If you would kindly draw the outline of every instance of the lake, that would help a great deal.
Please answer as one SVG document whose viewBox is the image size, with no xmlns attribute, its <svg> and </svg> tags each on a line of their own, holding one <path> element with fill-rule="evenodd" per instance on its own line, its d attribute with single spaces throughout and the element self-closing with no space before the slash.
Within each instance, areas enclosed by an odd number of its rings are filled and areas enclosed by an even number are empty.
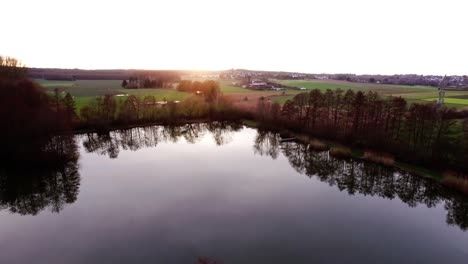
<svg viewBox="0 0 468 264">
<path fill-rule="evenodd" d="M 105 134 L 82 134 L 56 145 L 65 154 L 58 164 L 4 164 L 0 172 L 0 263 L 70 264 L 75 263 L 444 263 L 468 263 L 468 203 L 466 197 L 428 179 L 362 161 L 334 159 L 325 152 L 315 152 L 306 145 L 294 142 L 282 142 L 278 134 L 225 123 L 211 123 L 169 127 L 156 126 L 116 131 Z"/>
</svg>

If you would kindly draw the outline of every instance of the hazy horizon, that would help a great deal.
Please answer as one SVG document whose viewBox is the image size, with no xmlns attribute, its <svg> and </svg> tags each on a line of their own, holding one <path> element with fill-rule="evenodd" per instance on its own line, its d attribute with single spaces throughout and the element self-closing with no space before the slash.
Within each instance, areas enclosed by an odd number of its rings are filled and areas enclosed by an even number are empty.
<svg viewBox="0 0 468 264">
<path fill-rule="evenodd" d="M 217 69 L 213 70 L 207 69 L 195 69 L 197 70 L 189 69 L 160 69 L 156 68 L 150 69 L 146 68 L 101 68 L 97 69 L 93 68 L 78 68 L 44 67 L 31 67 L 28 65 L 24 65 L 30 69 L 45 69 L 74 70 L 97 71 L 120 71 L 118 70 L 127 71 L 184 71 L 197 73 L 198 72 L 202 73 L 205 72 L 220 72 L 233 70 L 237 70 L 257 72 L 274 72 L 295 73 L 300 74 L 333 75 L 337 75 L 341 74 L 350 75 L 371 75 L 376 76 L 380 75 L 384 76 L 401 75 L 412 75 L 435 76 L 468 76 L 468 74 L 452 74 L 454 75 L 446 74 L 429 74 L 407 73 L 390 73 L 386 74 L 378 73 L 364 73 L 342 72 L 302 72 L 298 71 L 276 70 L 252 69 L 243 68 Z"/>
<path fill-rule="evenodd" d="M 380 1 L 360 0 L 351 2 L 339 0 L 325 1 L 282 1 L 184 1 L 128 1 L 98 2 L 86 0 L 72 6 L 69 2 L 49 0 L 39 2 L 35 1 L 21 0 L 3 3 L 5 11 L 0 18 L 0 23 L 4 24 L 4 40 L 0 42 L 0 54 L 18 58 L 29 67 L 40 68 L 99 69 L 198 70 L 217 71 L 235 69 L 313 73 L 389 74 L 468 75 L 468 51 L 468 37 L 464 33 L 468 20 L 465 14 L 468 4 L 458 0 L 438 1 Z"/>
</svg>

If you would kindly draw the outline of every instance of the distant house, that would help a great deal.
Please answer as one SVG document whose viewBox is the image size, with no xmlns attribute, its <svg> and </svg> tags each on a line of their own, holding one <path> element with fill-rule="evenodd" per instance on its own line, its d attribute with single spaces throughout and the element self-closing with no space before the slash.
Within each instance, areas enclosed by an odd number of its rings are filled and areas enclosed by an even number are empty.
<svg viewBox="0 0 468 264">
<path fill-rule="evenodd" d="M 273 90 L 277 91 L 281 90 L 285 90 L 285 87 L 282 85 L 277 83 L 261 81 L 254 81 L 248 85 L 244 85 L 243 87 L 255 90 Z"/>
<path fill-rule="evenodd" d="M 247 86 L 249 87 L 247 88 L 256 89 L 267 89 L 272 87 L 268 86 L 266 82 L 253 82 Z"/>
<path fill-rule="evenodd" d="M 327 80 L 330 78 L 327 76 L 318 75 L 317 74 L 316 79 L 321 80 Z"/>
<path fill-rule="evenodd" d="M 145 102 L 140 103 L 140 105 L 142 105 L 150 107 L 164 107 L 169 104 L 172 103 L 177 104 L 181 102 L 177 100 L 173 101 L 170 101 L 164 100 L 163 101 L 159 101 Z"/>
</svg>

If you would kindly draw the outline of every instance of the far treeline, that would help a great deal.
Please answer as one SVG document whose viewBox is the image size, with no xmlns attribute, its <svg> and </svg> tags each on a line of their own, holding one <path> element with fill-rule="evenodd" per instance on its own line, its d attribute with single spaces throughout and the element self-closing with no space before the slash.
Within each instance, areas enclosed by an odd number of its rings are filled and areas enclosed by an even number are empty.
<svg viewBox="0 0 468 264">
<path fill-rule="evenodd" d="M 264 98 L 258 101 L 256 109 L 241 109 L 233 104 L 229 98 L 221 94 L 219 84 L 214 81 L 181 81 L 177 87 L 179 91 L 190 92 L 191 96 L 181 102 L 173 101 L 158 101 L 152 96 L 140 97 L 132 95 L 125 97 L 107 95 L 99 97 L 77 113 L 73 97 L 69 94 L 62 94 L 57 89 L 53 95 L 48 94 L 34 82 L 27 78 L 24 68 L 14 59 L 2 58 L 0 69 L 0 117 L 5 129 L 0 130 L 0 140 L 2 144 L 2 151 L 9 156 L 13 153 L 26 153 L 29 146 L 42 146 L 55 135 L 69 133 L 79 130 L 105 131 L 122 127 L 150 124 L 172 124 L 201 121 L 255 119 L 261 126 L 276 130 L 286 130 L 340 142 L 348 146 L 377 150 L 390 153 L 400 160 L 426 165 L 442 169 L 451 168 L 468 172 L 468 120 L 455 110 L 431 103 L 425 104 L 410 104 L 401 97 L 382 98 L 375 92 L 368 93 L 338 90 L 328 90 L 324 92 L 316 89 L 308 93 L 299 94 L 282 106 Z"/>
<path fill-rule="evenodd" d="M 463 115 L 455 110 L 434 103 L 422 104 L 410 104 L 404 99 L 400 97 L 381 98 L 377 93 L 371 91 L 367 93 L 339 89 L 323 91 L 316 89 L 310 92 L 296 95 L 293 100 L 289 100 L 282 106 L 264 99 L 259 101 L 254 114 L 264 125 L 278 129 L 282 127 L 294 131 L 308 134 L 319 138 L 333 140 L 362 148 L 370 148 L 392 153 L 403 160 L 431 166 L 437 165 L 444 169 L 450 167 L 468 171 L 468 119 L 460 119 Z"/>
<path fill-rule="evenodd" d="M 72 69 L 62 69 L 40 68 L 27 68 L 27 75 L 26 77 L 34 79 L 39 79 L 63 81 L 84 80 L 122 80 L 132 76 L 136 78 L 143 79 L 147 77 L 158 78 L 163 78 L 166 80 L 176 81 L 180 80 L 180 76 L 183 74 L 188 74 L 184 71 L 162 70 L 94 70 Z"/>
</svg>

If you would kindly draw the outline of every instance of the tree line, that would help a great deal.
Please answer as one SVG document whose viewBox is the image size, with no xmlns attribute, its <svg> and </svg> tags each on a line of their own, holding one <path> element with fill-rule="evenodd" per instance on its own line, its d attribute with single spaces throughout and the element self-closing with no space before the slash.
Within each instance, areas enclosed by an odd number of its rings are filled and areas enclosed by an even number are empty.
<svg viewBox="0 0 468 264">
<path fill-rule="evenodd" d="M 121 86 L 123 88 L 131 89 L 144 88 L 169 88 L 173 87 L 171 82 L 175 80 L 170 77 L 165 76 L 161 76 L 159 77 L 139 77 L 141 78 L 135 77 L 130 77 L 127 82 L 127 80 L 126 79 L 122 81 Z"/>
<path fill-rule="evenodd" d="M 456 110 L 438 105 L 433 103 L 423 104 L 414 103 L 410 104 L 403 98 L 397 97 L 382 98 L 378 93 L 370 91 L 366 92 L 349 90 L 345 91 L 340 89 L 323 91 L 315 89 L 310 92 L 298 94 L 291 100 L 286 101 L 282 107 L 265 99 L 259 101 L 256 110 L 256 117 L 260 121 L 271 126 L 283 127 L 300 132 L 304 132 L 317 137 L 350 143 L 359 147 L 370 147 L 391 152 L 406 160 L 432 164 L 447 165 L 458 168 L 467 169 L 466 161 L 468 157 L 468 121 L 459 121 Z"/>
<path fill-rule="evenodd" d="M 172 124 L 195 120 L 209 119 L 212 120 L 231 120 L 239 118 L 240 113 L 234 109 L 230 100 L 211 88 L 210 92 L 199 96 L 193 95 L 180 102 L 178 101 L 157 101 L 155 97 L 151 95 L 146 96 L 142 98 L 134 95 L 130 95 L 125 98 L 119 98 L 112 95 L 105 95 L 97 98 L 91 103 L 81 108 L 79 113 L 75 114 L 75 127 L 80 128 L 91 128 L 104 129 L 117 126 L 154 123 Z M 73 109 L 73 105 L 67 104 L 66 109 Z"/>
<path fill-rule="evenodd" d="M 177 91 L 192 93 L 202 95 L 209 99 L 207 100 L 212 100 L 218 96 L 221 92 L 220 90 L 219 83 L 213 80 L 206 80 L 202 82 L 200 81 L 183 80 L 181 81 L 180 81 L 177 87 Z"/>
<path fill-rule="evenodd" d="M 160 70 L 93 70 L 71 69 L 62 69 L 40 68 L 27 68 L 27 77 L 36 79 L 57 80 L 119 80 L 128 79 L 129 76 L 134 76 L 143 79 L 146 77 L 163 79 L 166 82 L 176 82 L 180 80 L 180 76 L 184 74 L 184 71 Z"/>
<path fill-rule="evenodd" d="M 21 79 L 25 77 L 26 75 L 26 69 L 18 59 L 10 57 L 4 56 L 0 56 L 0 77 L 3 79 Z"/>
</svg>

